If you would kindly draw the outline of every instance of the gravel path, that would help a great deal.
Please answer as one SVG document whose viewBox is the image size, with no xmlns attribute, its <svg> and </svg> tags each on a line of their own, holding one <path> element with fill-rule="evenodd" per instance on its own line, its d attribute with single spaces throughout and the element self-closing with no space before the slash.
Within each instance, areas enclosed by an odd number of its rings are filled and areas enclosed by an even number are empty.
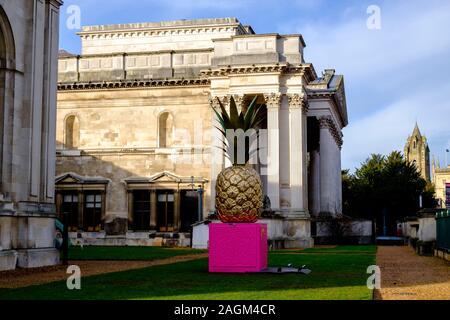
<svg viewBox="0 0 450 320">
<path fill-rule="evenodd" d="M 450 263 L 435 257 L 426 257 L 417 255 L 412 248 L 405 246 L 378 246 L 377 255 L 377 264 L 381 270 L 381 289 L 375 291 L 375 299 L 380 300 L 450 300 Z"/>
<path fill-rule="evenodd" d="M 195 254 L 171 257 L 171 258 L 148 261 L 69 261 L 69 265 L 76 265 L 80 267 L 82 276 L 87 276 L 115 272 L 143 268 L 153 266 L 169 264 L 177 262 L 194 260 L 207 257 L 207 253 Z M 11 271 L 0 272 L 0 288 L 16 288 L 42 284 L 57 281 L 66 280 L 70 274 L 66 274 L 67 266 L 58 265 L 56 266 L 26 269 L 18 269 Z"/>
</svg>

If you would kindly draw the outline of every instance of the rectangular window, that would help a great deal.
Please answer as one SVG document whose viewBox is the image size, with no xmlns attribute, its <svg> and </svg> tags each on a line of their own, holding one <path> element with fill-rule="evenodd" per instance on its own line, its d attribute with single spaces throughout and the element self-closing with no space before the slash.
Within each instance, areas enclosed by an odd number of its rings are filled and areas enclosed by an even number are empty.
<svg viewBox="0 0 450 320">
<path fill-rule="evenodd" d="M 150 197 L 150 190 L 134 190 L 133 193 L 133 227 L 132 225 L 134 231 L 148 231 L 150 228 L 150 212 L 151 208 Z"/>
<path fill-rule="evenodd" d="M 83 218 L 83 227 L 84 231 L 91 232 L 96 232 L 101 231 L 102 202 L 102 196 L 100 192 L 85 192 L 85 204 Z"/>
<path fill-rule="evenodd" d="M 78 217 L 79 212 L 78 207 L 78 193 L 65 193 L 61 195 L 63 199 L 61 206 L 61 214 L 67 214 L 69 232 L 77 231 L 78 229 L 79 224 Z M 64 217 L 62 215 L 61 219 L 64 221 Z"/>
<path fill-rule="evenodd" d="M 173 192 L 167 191 L 157 191 L 157 217 L 158 227 L 159 231 L 164 232 L 170 232 L 174 231 L 174 196 Z"/>
<path fill-rule="evenodd" d="M 450 183 L 447 183 L 446 186 L 446 202 L 445 204 L 447 209 L 450 209 Z"/>
</svg>

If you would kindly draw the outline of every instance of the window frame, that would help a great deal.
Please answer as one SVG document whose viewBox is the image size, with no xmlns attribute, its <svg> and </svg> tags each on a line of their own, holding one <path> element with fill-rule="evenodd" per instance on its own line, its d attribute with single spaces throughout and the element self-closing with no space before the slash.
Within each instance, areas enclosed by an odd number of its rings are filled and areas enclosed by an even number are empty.
<svg viewBox="0 0 450 320">
<path fill-rule="evenodd" d="M 104 192 L 97 190 L 85 190 L 83 193 L 83 232 L 99 232 L 103 230 L 103 224 L 102 220 L 104 209 Z M 94 201 L 88 201 L 88 196 L 94 196 Z M 93 206 L 87 206 L 93 203 Z"/>
<path fill-rule="evenodd" d="M 135 232 L 147 232 L 151 230 L 151 226 L 150 225 L 151 221 L 152 207 L 151 195 L 151 191 L 147 189 L 139 190 L 141 189 L 136 189 L 131 191 L 133 196 L 132 215 L 132 221 L 131 228 Z M 147 193 L 147 200 L 137 200 L 136 193 Z M 145 209 L 137 209 L 137 204 L 142 204 L 140 205 L 148 206 L 148 210 L 144 208 Z M 138 219 L 140 223 L 137 222 Z"/>
</svg>

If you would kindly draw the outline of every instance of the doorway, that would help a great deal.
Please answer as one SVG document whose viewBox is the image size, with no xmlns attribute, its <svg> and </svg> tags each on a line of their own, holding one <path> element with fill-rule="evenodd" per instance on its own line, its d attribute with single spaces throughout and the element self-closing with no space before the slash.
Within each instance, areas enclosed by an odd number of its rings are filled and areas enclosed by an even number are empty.
<svg viewBox="0 0 450 320">
<path fill-rule="evenodd" d="M 198 219 L 199 202 L 198 199 L 198 191 L 184 190 L 180 192 L 181 197 L 180 214 L 181 224 L 180 228 L 180 232 L 191 232 L 191 225 L 195 223 Z"/>
</svg>

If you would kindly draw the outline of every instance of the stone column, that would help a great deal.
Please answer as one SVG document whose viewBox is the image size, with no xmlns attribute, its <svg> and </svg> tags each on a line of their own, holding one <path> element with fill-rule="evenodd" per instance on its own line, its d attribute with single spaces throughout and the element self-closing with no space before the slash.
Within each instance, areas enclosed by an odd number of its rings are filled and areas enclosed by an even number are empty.
<svg viewBox="0 0 450 320">
<path fill-rule="evenodd" d="M 339 132 L 330 116 L 324 116 L 319 118 L 320 128 L 320 212 L 334 215 L 341 212 L 339 202 L 339 199 L 343 196 L 339 194 L 341 187 L 340 148 L 340 145 L 342 145 L 340 132 Z"/>
<path fill-rule="evenodd" d="M 290 162 L 289 160 L 290 170 L 291 207 L 292 211 L 296 213 L 304 213 L 307 209 L 307 147 L 306 116 L 308 108 L 307 104 L 302 95 L 298 94 L 288 94 L 289 110 Z"/>
<path fill-rule="evenodd" d="M 128 189 L 127 191 L 128 209 L 128 225 L 127 229 L 130 230 L 134 229 L 133 226 L 134 219 L 133 214 L 134 209 L 133 206 L 133 190 Z"/>
<path fill-rule="evenodd" d="M 174 232 L 178 232 L 180 230 L 181 224 L 180 204 L 180 192 L 179 190 L 175 190 L 174 193 Z"/>
<path fill-rule="evenodd" d="M 245 105 L 245 96 L 243 95 L 239 95 L 235 94 L 237 95 L 233 95 L 233 98 L 236 104 L 236 106 L 239 114 L 243 109 L 243 108 Z"/>
<path fill-rule="evenodd" d="M 342 214 L 342 176 L 341 155 L 341 150 L 343 142 L 342 141 L 342 135 L 340 134 L 337 142 L 336 155 L 337 163 L 336 161 L 337 168 L 336 175 L 337 173 L 336 181 L 337 185 L 336 192 L 336 209 L 338 214 Z"/>
<path fill-rule="evenodd" d="M 310 190 L 309 199 L 309 210 L 311 214 L 316 215 L 320 214 L 320 155 L 318 150 L 314 150 L 310 152 L 310 181 L 309 192 Z"/>
<path fill-rule="evenodd" d="M 82 190 L 78 190 L 78 227 L 80 230 L 87 231 L 85 230 L 84 229 L 84 194 Z"/>
<path fill-rule="evenodd" d="M 280 180 L 279 169 L 280 155 L 279 126 L 279 116 L 281 100 L 281 94 L 277 93 L 273 93 L 269 94 L 265 94 L 264 98 L 266 102 L 267 110 L 268 143 L 267 184 L 267 194 L 270 199 L 272 209 L 276 210 L 280 208 Z"/>
<path fill-rule="evenodd" d="M 154 190 L 150 190 L 150 229 L 157 229 L 157 197 L 156 190 L 152 189 Z"/>
</svg>

